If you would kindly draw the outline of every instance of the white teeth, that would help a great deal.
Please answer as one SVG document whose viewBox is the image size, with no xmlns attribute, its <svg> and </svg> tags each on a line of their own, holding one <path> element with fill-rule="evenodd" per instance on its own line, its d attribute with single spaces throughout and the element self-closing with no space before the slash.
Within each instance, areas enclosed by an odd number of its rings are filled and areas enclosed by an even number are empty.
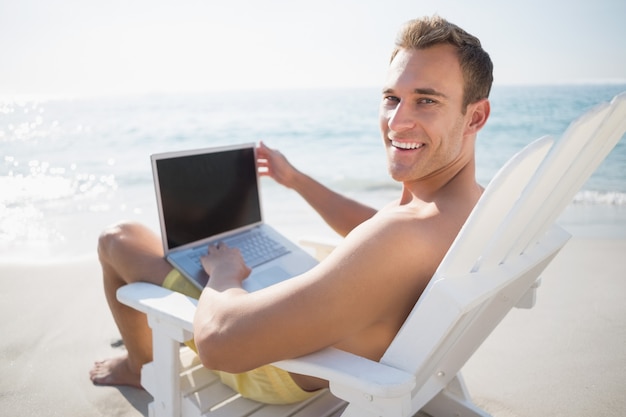
<svg viewBox="0 0 626 417">
<path fill-rule="evenodd" d="M 393 141 L 393 139 L 391 142 L 392 146 L 399 148 L 404 149 L 410 150 L 420 148 L 425 145 L 421 143 L 409 143 Z"/>
</svg>

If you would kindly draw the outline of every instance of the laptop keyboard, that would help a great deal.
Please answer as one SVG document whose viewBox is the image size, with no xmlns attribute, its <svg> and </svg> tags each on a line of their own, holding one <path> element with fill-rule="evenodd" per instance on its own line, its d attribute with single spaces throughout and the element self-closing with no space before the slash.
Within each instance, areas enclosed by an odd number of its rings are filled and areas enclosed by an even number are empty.
<svg viewBox="0 0 626 417">
<path fill-rule="evenodd" d="M 259 231 L 250 232 L 224 239 L 223 242 L 229 246 L 238 248 L 242 255 L 247 266 L 253 268 L 267 262 L 289 253 L 289 251 L 286 247 Z M 205 247 L 194 250 L 195 261 L 200 265 L 200 256 L 206 254 L 207 249 Z"/>
</svg>

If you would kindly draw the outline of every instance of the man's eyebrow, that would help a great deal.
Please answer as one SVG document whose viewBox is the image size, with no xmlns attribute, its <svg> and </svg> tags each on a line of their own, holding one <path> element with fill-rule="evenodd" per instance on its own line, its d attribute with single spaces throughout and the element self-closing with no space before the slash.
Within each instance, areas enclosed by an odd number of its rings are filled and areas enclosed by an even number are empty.
<svg viewBox="0 0 626 417">
<path fill-rule="evenodd" d="M 436 90 L 431 88 L 415 88 L 413 91 L 414 94 L 425 95 L 435 96 L 445 98 L 447 98 L 447 95 L 442 92 Z M 382 92 L 384 94 L 394 94 L 394 89 L 392 88 L 384 88 Z"/>
<path fill-rule="evenodd" d="M 418 94 L 436 96 L 446 98 L 448 97 L 443 93 L 434 89 L 430 88 L 418 88 L 414 89 L 414 94 Z"/>
</svg>

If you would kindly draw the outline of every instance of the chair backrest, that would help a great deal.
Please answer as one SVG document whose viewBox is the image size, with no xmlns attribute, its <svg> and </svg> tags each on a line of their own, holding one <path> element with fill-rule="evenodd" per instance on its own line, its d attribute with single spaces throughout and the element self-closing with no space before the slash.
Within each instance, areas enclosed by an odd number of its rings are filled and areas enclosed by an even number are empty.
<svg viewBox="0 0 626 417">
<path fill-rule="evenodd" d="M 563 136 L 554 146 L 550 153 L 528 184 L 527 190 L 506 219 L 507 227 L 500 230 L 498 235 L 493 237 L 490 248 L 486 249 L 481 262 L 494 264 L 504 262 L 508 256 L 515 256 L 521 253 L 543 235 L 573 198 L 576 193 L 620 140 L 626 130 L 626 92 L 614 97 L 611 103 L 604 103 L 593 108 L 570 124 Z"/>
<path fill-rule="evenodd" d="M 380 362 L 414 373 L 417 380 L 417 395 L 426 402 L 449 382 L 501 320 L 537 279 L 539 275 L 570 237 L 553 222 L 582 185 L 618 142 L 626 130 L 626 92 L 607 103 L 594 108 L 573 122 L 560 140 L 552 146 L 552 138 L 544 137 L 530 144 L 511 159 L 491 181 L 408 318 Z"/>
</svg>

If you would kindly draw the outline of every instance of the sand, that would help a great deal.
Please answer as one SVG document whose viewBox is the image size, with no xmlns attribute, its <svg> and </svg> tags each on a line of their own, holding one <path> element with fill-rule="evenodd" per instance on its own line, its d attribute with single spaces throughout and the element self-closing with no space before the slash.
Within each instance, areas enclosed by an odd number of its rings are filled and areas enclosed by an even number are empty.
<svg viewBox="0 0 626 417">
<path fill-rule="evenodd" d="M 495 416 L 620 416 L 626 414 L 626 304 L 622 300 L 626 291 L 626 239 L 573 238 L 545 272 L 536 307 L 531 310 L 513 310 L 466 365 L 464 374 L 468 388 L 475 402 Z M 0 322 L 0 416 L 146 416 L 150 396 L 137 388 L 93 387 L 87 375 L 94 360 L 120 354 L 122 348 L 110 346 L 119 337 L 103 296 L 98 265 L 94 257 L 58 263 L 0 264 L 0 307 L 2 311 Z"/>
<path fill-rule="evenodd" d="M 572 239 L 544 272 L 535 308 L 529 310 L 513 309 L 469 361 L 463 370 L 468 388 L 475 402 L 496 416 L 626 416 L 626 304 L 623 299 L 626 292 L 626 240 Z"/>
<path fill-rule="evenodd" d="M 2 283 L 0 294 L 1 318 L 0 367 L 2 376 L 0 380 L 0 416 L 81 416 L 147 416 L 147 405 L 151 398 L 145 391 L 132 388 L 96 387 L 91 383 L 88 373 L 94 360 L 121 354 L 120 348 L 111 348 L 111 342 L 120 338 L 110 314 L 103 294 L 98 263 L 95 257 L 56 264 L 50 263 L 29 266 L 4 264 L 0 267 L 0 279 Z"/>
</svg>

